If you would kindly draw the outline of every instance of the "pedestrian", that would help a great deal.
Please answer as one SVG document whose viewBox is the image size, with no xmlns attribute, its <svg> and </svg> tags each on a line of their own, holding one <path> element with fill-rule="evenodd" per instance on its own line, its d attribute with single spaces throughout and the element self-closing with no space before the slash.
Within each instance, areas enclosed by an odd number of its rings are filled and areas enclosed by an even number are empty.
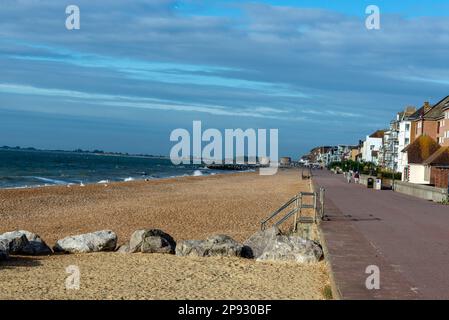
<svg viewBox="0 0 449 320">
<path fill-rule="evenodd" d="M 346 175 L 347 183 L 351 183 L 352 177 L 351 178 L 351 173 L 349 172 L 348 171 Z"/>
<path fill-rule="evenodd" d="M 359 183 L 359 179 L 360 177 L 358 172 L 356 172 L 354 176 L 354 180 L 357 185 Z"/>
</svg>

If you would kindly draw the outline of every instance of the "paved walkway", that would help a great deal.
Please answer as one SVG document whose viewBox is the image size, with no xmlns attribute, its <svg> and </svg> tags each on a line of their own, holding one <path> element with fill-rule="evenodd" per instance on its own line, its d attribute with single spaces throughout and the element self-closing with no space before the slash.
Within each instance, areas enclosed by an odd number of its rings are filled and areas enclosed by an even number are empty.
<svg viewBox="0 0 449 320">
<path fill-rule="evenodd" d="M 316 186 L 323 186 L 326 190 L 326 212 L 331 220 L 322 222 L 321 226 L 334 276 L 341 298 L 350 299 L 449 299 L 449 207 L 390 191 L 376 191 L 360 185 L 346 183 L 342 175 L 335 175 L 327 171 L 314 171 L 313 179 Z M 368 265 L 377 265 L 380 269 L 380 290 L 368 290 L 365 286 L 365 280 L 369 275 L 365 271 Z"/>
</svg>

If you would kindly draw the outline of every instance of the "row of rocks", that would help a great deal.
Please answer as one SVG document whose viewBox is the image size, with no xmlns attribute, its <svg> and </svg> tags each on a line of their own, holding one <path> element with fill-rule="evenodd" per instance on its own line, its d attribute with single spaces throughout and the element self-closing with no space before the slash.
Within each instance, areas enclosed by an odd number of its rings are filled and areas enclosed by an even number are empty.
<svg viewBox="0 0 449 320">
<path fill-rule="evenodd" d="M 70 236 L 60 240 L 58 240 L 52 250 L 39 235 L 23 230 L 18 231 L 8 232 L 0 235 L 0 260 L 8 259 L 9 255 L 48 255 L 54 252 L 79 253 L 106 251 L 114 251 L 117 243 L 117 238 L 116 234 L 108 230 L 74 236 Z"/>
<path fill-rule="evenodd" d="M 242 244 L 226 235 L 216 235 L 203 240 L 187 240 L 176 243 L 172 236 L 158 229 L 147 229 L 135 231 L 131 236 L 129 243 L 121 246 L 117 251 L 123 253 L 151 253 L 174 254 L 178 256 L 210 257 L 214 256 L 251 258 L 260 261 L 272 261 L 276 260 L 287 261 L 293 261 L 301 263 L 311 263 L 319 261 L 323 254 L 320 245 L 313 241 L 294 236 L 287 236 L 282 234 L 279 229 L 274 227 L 263 231 L 257 232 Z M 106 251 L 115 251 L 117 244 L 117 236 L 113 231 L 105 230 L 91 233 L 67 237 L 57 241 L 53 248 L 54 252 L 73 253 L 84 253 Z M 21 230 L 7 233 L 0 235 L 0 260 L 8 258 L 9 254 L 37 255 L 53 253 L 52 251 L 39 236 L 30 232 Z"/>
<path fill-rule="evenodd" d="M 318 243 L 295 236 L 284 236 L 278 228 L 275 227 L 262 231 L 257 232 L 242 244 L 238 242 L 226 235 L 215 235 L 203 240 L 188 240 L 182 241 L 177 244 L 171 236 L 159 229 L 139 230 L 133 233 L 129 243 L 120 247 L 118 251 L 122 253 L 133 253 L 137 252 L 148 253 L 160 253 L 175 254 L 179 256 L 209 257 L 213 256 L 232 257 L 239 257 L 255 259 L 259 261 L 294 261 L 300 263 L 313 263 L 318 261 L 322 258 L 323 254 L 322 248 Z"/>
<path fill-rule="evenodd" d="M 10 254 L 31 255 L 44 255 L 52 253 L 52 251 L 42 239 L 37 235 L 31 232 L 23 230 L 8 232 L 0 235 L 0 260 L 4 260 L 8 258 Z"/>
</svg>

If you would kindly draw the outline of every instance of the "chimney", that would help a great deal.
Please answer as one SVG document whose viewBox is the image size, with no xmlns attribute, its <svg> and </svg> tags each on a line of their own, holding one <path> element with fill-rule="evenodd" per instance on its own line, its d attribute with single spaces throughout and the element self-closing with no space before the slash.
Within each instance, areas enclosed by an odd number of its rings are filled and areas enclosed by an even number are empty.
<svg viewBox="0 0 449 320">
<path fill-rule="evenodd" d="M 424 102 L 424 113 L 427 113 L 432 107 L 428 101 Z"/>
</svg>

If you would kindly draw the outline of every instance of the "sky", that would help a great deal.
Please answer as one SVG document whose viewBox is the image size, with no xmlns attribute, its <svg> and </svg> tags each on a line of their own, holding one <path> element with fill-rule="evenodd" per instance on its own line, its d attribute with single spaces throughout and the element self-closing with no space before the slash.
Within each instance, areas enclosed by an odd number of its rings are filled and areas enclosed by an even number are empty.
<svg viewBox="0 0 449 320">
<path fill-rule="evenodd" d="M 242 1 L 228 0 L 152 0 L 108 1 L 0 0 L 0 145 L 17 145 L 48 149 L 100 149 L 111 151 L 168 155 L 173 144 L 169 134 L 178 127 L 192 131 L 192 121 L 200 120 L 204 129 L 279 129 L 279 153 L 297 158 L 316 145 L 355 144 L 373 131 L 387 127 L 397 112 L 410 105 L 420 107 L 424 101 L 437 102 L 449 94 L 449 5 L 448 1 L 394 0 L 277 0 Z M 368 30 L 365 26 L 367 5 L 378 5 L 381 13 L 381 30 Z M 80 7 L 80 30 L 67 30 L 65 9 L 69 4 Z"/>
</svg>

